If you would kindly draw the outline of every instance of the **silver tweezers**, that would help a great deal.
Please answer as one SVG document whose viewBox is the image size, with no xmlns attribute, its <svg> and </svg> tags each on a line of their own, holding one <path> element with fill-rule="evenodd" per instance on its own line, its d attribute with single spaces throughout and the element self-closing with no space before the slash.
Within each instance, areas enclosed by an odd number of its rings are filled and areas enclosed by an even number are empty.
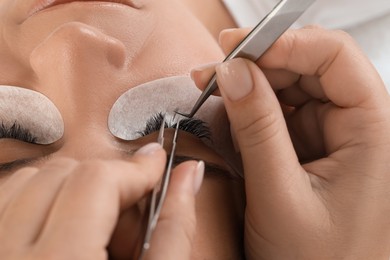
<svg viewBox="0 0 390 260">
<path fill-rule="evenodd" d="M 224 62 L 239 57 L 255 61 L 260 58 L 267 49 L 292 25 L 306 10 L 316 0 L 281 0 L 273 9 L 273 10 L 264 17 L 254 28 L 223 61 Z M 208 98 L 218 87 L 216 80 L 216 75 L 214 74 L 207 86 L 198 99 L 189 114 L 175 112 L 186 117 L 192 118 L 198 110 Z"/>
<path fill-rule="evenodd" d="M 174 134 L 172 142 L 172 146 L 168 162 L 166 168 L 166 170 L 159 184 L 156 185 L 148 198 L 149 202 L 149 206 L 147 214 L 147 222 L 142 244 L 138 259 L 142 260 L 146 252 L 150 247 L 150 243 L 153 232 L 155 230 L 160 214 L 162 208 L 165 200 L 171 174 L 174 156 L 175 156 L 176 146 L 180 120 L 177 121 Z M 166 114 L 165 114 L 162 121 L 159 131 L 157 142 L 162 146 L 164 146 L 164 137 L 166 122 Z"/>
</svg>

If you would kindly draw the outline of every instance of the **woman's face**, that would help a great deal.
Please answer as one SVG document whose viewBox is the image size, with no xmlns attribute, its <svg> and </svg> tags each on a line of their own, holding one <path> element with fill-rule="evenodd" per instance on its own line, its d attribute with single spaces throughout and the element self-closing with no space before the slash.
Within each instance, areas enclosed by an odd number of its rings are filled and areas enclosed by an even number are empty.
<svg viewBox="0 0 390 260">
<path fill-rule="evenodd" d="M 172 99 L 179 109 L 188 109 L 181 106 L 183 98 L 174 91 L 160 91 L 158 99 L 151 98 L 155 88 L 164 87 L 164 82 L 174 88 L 193 88 L 185 78 L 171 76 L 188 76 L 190 69 L 201 64 L 219 61 L 223 56 L 217 44 L 208 32 L 180 1 L 168 0 L 82 1 L 55 1 L 56 5 L 40 9 L 50 1 L 24 0 L 0 0 L 0 86 L 0 93 L 5 97 L 0 103 L 0 119 L 3 127 L 11 122 L 20 124 L 31 132 L 41 133 L 42 137 L 54 136 L 54 140 L 43 140 L 43 144 L 30 144 L 16 138 L 0 138 L 0 166 L 15 160 L 39 167 L 46 161 L 65 156 L 81 160 L 93 158 L 110 159 L 123 158 L 123 151 L 134 150 L 148 142 L 156 141 L 156 132 L 134 140 L 125 140 L 109 129 L 112 125 L 119 124 L 114 114 L 114 122 L 109 124 L 108 119 L 115 103 L 123 94 L 128 94 L 127 101 L 130 105 L 126 107 L 131 119 L 121 119 L 130 125 L 145 125 L 145 118 L 152 115 L 136 116 L 143 113 L 151 113 L 151 99 L 160 104 L 160 109 Z M 241 217 L 234 202 L 239 198 L 240 184 L 232 180 L 226 171 L 223 175 L 206 174 L 205 181 L 197 200 L 198 231 L 193 255 L 195 259 L 237 259 L 240 254 L 242 240 L 240 226 Z M 225 167 L 225 163 L 219 154 L 191 134 L 183 133 L 179 140 L 178 155 L 198 158 Z M 0 183 L 5 181 L 12 172 L 26 164 L 17 163 L 0 172 Z M 138 91 L 137 102 L 132 102 L 132 89 Z M 35 110 L 40 108 L 53 116 L 45 117 Z M 219 109 L 219 100 L 209 106 L 215 111 Z M 36 98 L 39 91 L 46 98 Z M 21 118 L 26 118 L 30 121 L 24 125 Z M 156 85 L 156 79 L 167 78 Z M 192 94 L 191 99 L 190 105 L 197 94 Z M 46 159 L 29 160 L 41 156 Z M 24 93 L 25 88 L 35 92 Z M 50 134 L 43 131 L 55 131 Z M 44 129 L 43 125 L 51 126 Z M 207 122 L 213 127 L 213 122 Z"/>
</svg>

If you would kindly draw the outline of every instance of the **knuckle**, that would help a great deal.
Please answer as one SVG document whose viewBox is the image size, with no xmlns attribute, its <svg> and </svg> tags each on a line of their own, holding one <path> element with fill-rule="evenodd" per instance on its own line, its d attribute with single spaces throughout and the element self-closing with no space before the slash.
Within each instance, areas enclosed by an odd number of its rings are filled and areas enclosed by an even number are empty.
<svg viewBox="0 0 390 260">
<path fill-rule="evenodd" d="M 54 160 L 51 160 L 45 164 L 42 168 L 48 168 L 53 169 L 51 168 L 59 169 L 63 169 L 68 167 L 72 167 L 78 164 L 78 162 L 74 159 L 69 158 L 65 157 L 60 157 Z"/>
<path fill-rule="evenodd" d="M 89 160 L 81 162 L 75 169 L 71 177 L 76 179 L 81 182 L 87 182 L 91 184 L 93 183 L 97 185 L 118 185 L 124 175 L 127 174 L 137 173 L 141 171 L 136 164 L 130 163 L 124 161 L 102 160 L 97 159 L 95 160 Z M 139 175 L 142 176 L 142 174 Z"/>
<path fill-rule="evenodd" d="M 335 37 L 336 38 L 340 38 L 344 41 L 351 41 L 353 39 L 351 35 L 345 31 L 343 30 L 337 29 L 339 30 L 333 30 L 333 34 Z"/>
<path fill-rule="evenodd" d="M 72 174 L 72 170 L 80 163 L 74 159 L 64 157 L 60 157 L 60 158 L 55 159 L 48 162 L 43 165 L 37 172 L 40 176 L 45 175 L 49 175 L 53 176 L 54 173 L 56 177 L 61 178 L 66 178 L 70 175 Z"/>
<path fill-rule="evenodd" d="M 282 55 L 284 55 L 288 58 L 285 59 L 286 64 L 285 62 L 284 66 L 286 67 L 290 67 L 291 65 L 291 61 L 295 59 L 293 58 L 298 55 L 299 55 L 299 50 L 298 46 L 300 45 L 299 42 L 300 40 L 296 33 L 289 33 L 291 34 L 286 34 L 287 37 L 279 38 L 281 39 L 280 44 L 283 46 L 285 46 L 285 54 Z"/>
<path fill-rule="evenodd" d="M 351 35 L 345 31 L 341 30 L 334 30 L 329 32 L 329 36 L 331 40 L 337 47 L 338 51 L 335 53 L 339 53 L 343 50 L 349 50 L 350 47 L 353 46 L 355 41 Z M 347 47 L 348 45 L 348 48 L 344 48 Z"/>
<path fill-rule="evenodd" d="M 37 167 L 33 167 L 29 166 L 28 167 L 24 167 L 18 170 L 14 173 L 12 174 L 11 178 L 17 178 L 21 176 L 25 176 L 23 177 L 29 176 L 33 177 L 32 176 L 36 175 L 39 170 Z"/>
<path fill-rule="evenodd" d="M 196 221 L 197 223 L 195 216 L 194 216 L 187 214 L 179 217 L 169 218 L 164 218 L 159 221 L 159 225 L 163 226 L 165 230 L 170 230 L 170 234 L 175 234 L 176 237 L 180 237 L 183 238 L 182 242 L 187 241 L 190 245 L 194 239 L 196 232 Z"/>
<path fill-rule="evenodd" d="M 15 182 L 19 184 L 21 184 L 25 182 L 34 177 L 38 173 L 39 169 L 35 167 L 24 167 L 11 174 L 13 175 L 4 177 L 4 181 L 0 181 L 0 189 L 6 188 L 9 185 L 13 185 L 9 183 L 11 183 Z M 1 195 L 1 191 L 0 193 Z M 0 198 L 1 200 L 1 196 Z"/>
<path fill-rule="evenodd" d="M 312 30 L 325 30 L 325 28 L 319 24 L 310 24 L 305 26 L 304 25 L 303 29 Z"/>
<path fill-rule="evenodd" d="M 268 111 L 261 116 L 256 119 L 251 121 L 237 129 L 237 135 L 242 142 L 243 147 L 251 147 L 259 145 L 263 143 L 277 135 L 280 130 L 282 126 L 279 122 L 277 115 L 273 111 Z"/>
<path fill-rule="evenodd" d="M 90 160 L 80 163 L 73 172 L 74 178 L 82 179 L 106 182 L 110 180 L 116 171 L 111 168 L 113 168 L 108 162 L 100 160 Z"/>
</svg>

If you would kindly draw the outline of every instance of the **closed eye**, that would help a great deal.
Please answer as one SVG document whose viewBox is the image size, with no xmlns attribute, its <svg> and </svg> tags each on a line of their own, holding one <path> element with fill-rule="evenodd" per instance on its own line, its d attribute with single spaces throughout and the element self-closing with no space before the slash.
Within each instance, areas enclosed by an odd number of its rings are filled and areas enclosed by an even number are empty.
<svg viewBox="0 0 390 260">
<path fill-rule="evenodd" d="M 36 142 L 37 138 L 32 135 L 30 131 L 22 127 L 22 126 L 15 122 L 11 125 L 7 125 L 2 122 L 1 121 L 0 128 L 0 139 L 6 139 L 4 138 L 15 139 L 29 143 L 36 144 Z"/>
<path fill-rule="evenodd" d="M 186 118 L 180 120 L 179 129 L 183 131 L 187 132 L 195 136 L 200 139 L 204 139 L 210 142 L 211 140 L 211 132 L 205 121 L 195 118 Z M 147 120 L 144 130 L 137 132 L 142 137 L 158 131 L 163 121 L 163 113 L 159 112 Z M 176 128 L 176 123 L 172 120 L 170 121 L 166 121 L 165 126 L 167 128 Z"/>
</svg>

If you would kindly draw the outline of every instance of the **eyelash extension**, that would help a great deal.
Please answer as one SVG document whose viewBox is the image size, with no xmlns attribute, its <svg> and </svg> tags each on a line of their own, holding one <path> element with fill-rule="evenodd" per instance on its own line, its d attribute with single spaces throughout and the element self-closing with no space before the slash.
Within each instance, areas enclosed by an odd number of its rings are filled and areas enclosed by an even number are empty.
<svg viewBox="0 0 390 260">
<path fill-rule="evenodd" d="M 209 128 L 205 122 L 199 119 L 193 118 L 186 118 L 181 120 L 179 125 L 179 129 L 187 132 L 201 139 L 205 139 L 211 142 L 211 133 Z M 164 117 L 163 113 L 160 112 L 151 117 L 147 122 L 144 130 L 137 132 L 142 137 L 158 131 L 160 127 Z M 175 128 L 176 124 L 175 123 L 166 121 L 165 128 Z"/>
<path fill-rule="evenodd" d="M 16 139 L 24 142 L 31 143 L 36 143 L 37 138 L 32 135 L 30 131 L 24 128 L 15 122 L 10 126 L 6 126 L 3 121 L 2 123 L 1 121 L 0 128 L 0 139 L 5 138 Z"/>
</svg>

